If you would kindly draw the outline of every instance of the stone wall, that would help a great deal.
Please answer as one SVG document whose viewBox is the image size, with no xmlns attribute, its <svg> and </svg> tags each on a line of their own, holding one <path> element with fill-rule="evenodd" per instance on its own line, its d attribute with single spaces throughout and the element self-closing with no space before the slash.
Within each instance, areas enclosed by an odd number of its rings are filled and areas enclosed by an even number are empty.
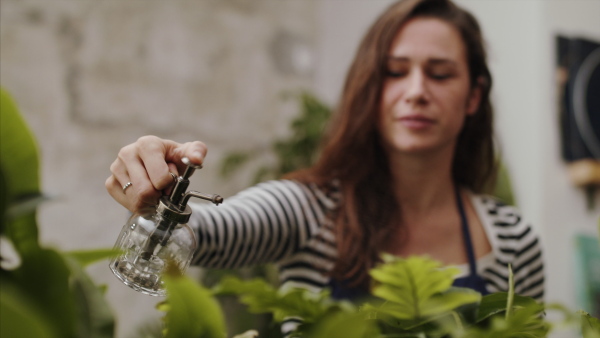
<svg viewBox="0 0 600 338">
<path fill-rule="evenodd" d="M 193 189 L 229 196 L 248 184 L 252 173 L 250 169 L 231 180 L 223 180 L 218 174 L 218 166 L 225 153 L 233 150 L 265 148 L 273 138 L 286 135 L 288 122 L 297 112 L 297 101 L 282 98 L 283 93 L 313 88 L 314 50 L 316 35 L 315 1 L 311 0 L 291 1 L 265 0 L 126 0 L 1 0 L 0 5 L 0 84 L 13 95 L 38 139 L 42 156 L 43 190 L 57 198 L 42 207 L 39 214 L 40 231 L 43 242 L 66 250 L 112 246 L 128 213 L 109 197 L 104 188 L 110 165 L 120 148 L 143 135 L 152 134 L 180 141 L 203 140 L 210 148 L 205 168 L 193 177 Z M 127 336 L 144 320 L 160 316 L 153 308 L 158 299 L 136 293 L 120 284 L 110 273 L 106 263 L 89 268 L 95 280 L 109 285 L 108 298 L 118 318 L 118 337 Z"/>
</svg>

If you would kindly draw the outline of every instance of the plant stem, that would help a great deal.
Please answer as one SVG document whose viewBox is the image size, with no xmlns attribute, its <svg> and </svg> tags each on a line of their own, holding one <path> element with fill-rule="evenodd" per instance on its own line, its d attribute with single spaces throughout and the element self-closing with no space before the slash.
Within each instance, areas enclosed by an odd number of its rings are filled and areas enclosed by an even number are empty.
<svg viewBox="0 0 600 338">
<path fill-rule="evenodd" d="M 453 317 L 456 323 L 456 325 L 461 335 L 462 336 L 464 332 L 464 327 L 460 318 L 456 311 L 452 311 L 451 314 Z"/>
<path fill-rule="evenodd" d="M 507 305 L 505 319 L 508 320 L 512 314 L 512 310 L 514 301 L 514 277 L 511 264 L 508 265 L 509 275 L 509 287 L 507 301 Z"/>
</svg>

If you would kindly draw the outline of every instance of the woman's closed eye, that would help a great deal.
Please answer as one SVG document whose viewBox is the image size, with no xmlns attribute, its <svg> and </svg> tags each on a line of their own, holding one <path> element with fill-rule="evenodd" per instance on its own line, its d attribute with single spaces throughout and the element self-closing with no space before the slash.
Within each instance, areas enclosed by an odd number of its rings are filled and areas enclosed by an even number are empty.
<svg viewBox="0 0 600 338">
<path fill-rule="evenodd" d="M 386 71 L 386 75 L 393 78 L 398 78 L 406 76 L 408 73 L 408 71 L 404 70 L 395 70 L 387 69 Z"/>
<path fill-rule="evenodd" d="M 410 68 L 410 64 L 405 58 L 389 57 L 386 64 L 385 71 L 385 75 L 393 78 L 397 78 L 406 76 L 409 72 Z"/>
<path fill-rule="evenodd" d="M 443 60 L 439 61 L 432 61 L 428 67 L 426 67 L 426 72 L 427 76 L 435 80 L 441 81 L 455 77 L 457 74 L 456 66 L 455 63 Z"/>
<path fill-rule="evenodd" d="M 449 72 L 429 72 L 428 75 L 431 78 L 435 80 L 444 80 L 452 78 L 456 74 Z"/>
</svg>

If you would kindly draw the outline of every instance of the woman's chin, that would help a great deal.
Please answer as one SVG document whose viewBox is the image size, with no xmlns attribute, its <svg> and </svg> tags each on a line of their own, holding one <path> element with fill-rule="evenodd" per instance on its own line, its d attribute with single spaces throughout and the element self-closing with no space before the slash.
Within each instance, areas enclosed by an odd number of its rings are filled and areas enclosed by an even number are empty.
<svg viewBox="0 0 600 338">
<path fill-rule="evenodd" d="M 437 144 L 433 144 L 428 142 L 414 142 L 410 143 L 397 144 L 387 149 L 391 150 L 391 153 L 402 156 L 431 156 L 435 154 L 439 154 L 445 150 L 450 151 L 449 147 L 445 147 L 441 145 Z"/>
</svg>

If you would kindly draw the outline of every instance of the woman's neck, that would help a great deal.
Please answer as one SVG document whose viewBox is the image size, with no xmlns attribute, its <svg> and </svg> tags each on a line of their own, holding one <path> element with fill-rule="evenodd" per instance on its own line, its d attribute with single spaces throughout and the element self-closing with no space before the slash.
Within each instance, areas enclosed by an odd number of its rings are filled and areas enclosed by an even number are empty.
<svg viewBox="0 0 600 338">
<path fill-rule="evenodd" d="M 390 157 L 391 172 L 394 180 L 394 192 L 401 208 L 403 216 L 418 215 L 426 214 L 447 207 L 451 202 L 454 206 L 454 183 L 452 179 L 452 165 L 453 153 L 448 151 L 422 156 L 421 154 L 417 155 L 396 154 Z"/>
</svg>

